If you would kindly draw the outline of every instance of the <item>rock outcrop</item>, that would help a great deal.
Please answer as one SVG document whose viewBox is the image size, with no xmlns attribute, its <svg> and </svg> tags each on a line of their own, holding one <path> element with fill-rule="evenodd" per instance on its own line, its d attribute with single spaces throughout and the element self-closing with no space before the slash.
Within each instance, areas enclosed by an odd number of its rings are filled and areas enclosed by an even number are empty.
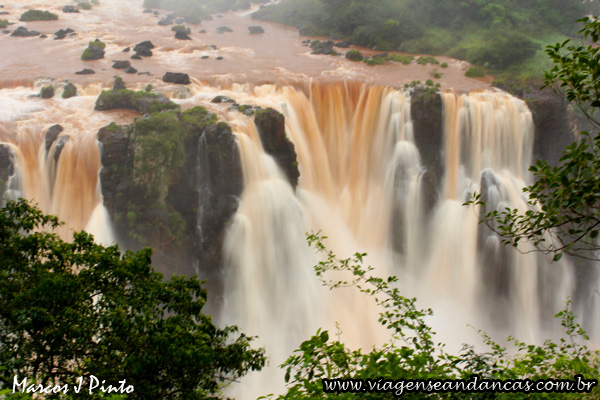
<svg viewBox="0 0 600 400">
<path fill-rule="evenodd" d="M 182 84 L 186 85 L 191 83 L 190 78 L 189 80 L 189 75 L 185 73 L 166 72 L 162 79 L 164 82 L 178 84 Z"/>
<path fill-rule="evenodd" d="M 295 188 L 300 174 L 298 168 L 297 158 L 294 145 L 287 137 L 285 130 L 285 123 L 284 116 L 271 108 L 255 112 L 255 124 L 258 130 L 264 150 L 274 158 L 287 177 L 291 185 Z"/>
</svg>

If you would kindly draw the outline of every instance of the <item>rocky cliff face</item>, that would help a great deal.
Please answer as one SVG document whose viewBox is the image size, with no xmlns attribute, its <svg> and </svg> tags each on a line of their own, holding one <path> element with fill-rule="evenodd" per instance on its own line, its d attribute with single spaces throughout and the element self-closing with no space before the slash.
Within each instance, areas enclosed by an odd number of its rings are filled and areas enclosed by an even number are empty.
<svg viewBox="0 0 600 400">
<path fill-rule="evenodd" d="M 165 274 L 196 274 L 209 281 L 208 286 L 217 300 L 222 287 L 222 247 L 228 225 L 236 211 L 243 189 L 243 175 L 238 148 L 230 127 L 201 107 L 184 111 L 168 110 L 144 116 L 129 126 L 110 125 L 101 129 L 97 136 L 103 145 L 101 179 L 104 202 L 118 236 L 118 240 L 124 248 L 134 250 L 147 246 L 154 248 L 153 265 Z M 284 116 L 271 109 L 258 112 L 256 123 L 266 150 L 274 156 L 295 186 L 299 175 L 293 146 L 285 135 Z M 170 152 L 165 153 L 164 147 L 172 148 Z"/>
</svg>

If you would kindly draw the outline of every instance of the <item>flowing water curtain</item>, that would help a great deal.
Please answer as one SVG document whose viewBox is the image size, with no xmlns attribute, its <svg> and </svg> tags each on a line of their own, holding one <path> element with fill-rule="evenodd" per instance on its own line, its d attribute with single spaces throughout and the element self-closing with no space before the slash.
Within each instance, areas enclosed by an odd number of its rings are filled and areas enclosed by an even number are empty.
<svg viewBox="0 0 600 400">
<path fill-rule="evenodd" d="M 305 213 L 285 177 L 272 158 L 264 152 L 254 124 L 244 116 L 236 121 L 230 121 L 237 139 L 242 163 L 245 187 L 238 210 L 229 228 L 224 247 L 226 274 L 224 281 L 225 288 L 224 321 L 238 324 L 245 332 L 259 336 L 259 343 L 266 347 L 272 363 L 270 372 L 244 378 L 243 397 L 257 396 L 275 388 L 281 388 L 283 384 L 283 374 L 275 368 L 306 337 L 308 332 L 315 331 L 321 319 L 319 302 L 323 297 L 323 291 L 312 270 L 316 260 L 313 253 L 307 246 L 304 236 L 308 228 L 304 217 Z"/>
<path fill-rule="evenodd" d="M 245 185 L 239 208 L 227 235 L 224 251 L 227 274 L 225 281 L 226 302 L 224 308 L 226 321 L 233 321 L 246 331 L 261 336 L 276 365 L 320 326 L 333 331 L 335 322 L 340 322 L 344 341 L 358 347 L 367 347 L 385 340 L 387 335 L 377 323 L 377 309 L 353 289 L 330 292 L 321 287 L 312 268 L 318 260 L 305 241 L 305 231 L 321 230 L 330 237 L 326 243 L 342 257 L 364 250 L 369 252 L 369 261 L 383 276 L 388 273 L 391 260 L 388 246 L 395 202 L 399 196 L 419 198 L 413 194 L 404 194 L 404 188 L 414 191 L 420 170 L 417 153 L 412 140 L 409 97 L 405 93 L 382 87 L 372 87 L 358 83 L 313 84 L 307 92 L 289 88 L 274 91 L 264 88 L 259 92 L 277 99 L 276 105 L 286 115 L 286 131 L 296 148 L 301 175 L 298 189 L 295 194 L 272 158 L 264 153 L 255 126 L 242 117 L 230 122 L 234 125 L 241 154 Z M 257 394 L 263 393 L 269 381 L 280 375 L 269 372 L 256 382 Z M 400 211 L 408 214 L 409 206 Z"/>
<path fill-rule="evenodd" d="M 525 210 L 527 199 L 521 190 L 532 180 L 527 171 L 531 161 L 533 138 L 532 116 L 523 101 L 502 93 L 481 92 L 458 96 L 452 93 L 443 93 L 445 172 L 443 184 L 443 196 L 437 208 L 432 233 L 434 246 L 429 263 L 429 281 L 442 293 L 454 298 L 458 297 L 461 304 L 465 304 L 470 315 L 483 315 L 485 320 L 490 321 L 494 329 L 509 327 L 508 331 L 525 340 L 542 340 L 556 328 L 551 317 L 561 308 L 572 289 L 571 267 L 565 262 L 558 266 L 549 266 L 537 253 L 521 254 L 514 249 L 503 246 L 497 236 L 484 226 L 479 224 L 475 210 L 460 206 L 473 191 L 482 192 L 492 207 L 502 209 L 507 205 Z"/>
<path fill-rule="evenodd" d="M 29 100 L 38 104 L 27 112 L 20 113 L 17 121 L 2 125 L 1 140 L 9 146 L 14 155 L 15 171 L 9 182 L 7 197 L 14 198 L 21 196 L 38 203 L 43 212 L 57 215 L 66 224 L 57 230 L 60 235 L 69 239 L 74 231 L 87 229 L 97 236 L 99 241 L 109 244 L 114 241 L 107 214 L 102 205 L 102 198 L 98 176 L 100 168 L 100 155 L 96 134 L 99 128 L 109 122 L 107 117 L 93 111 L 94 96 L 79 96 L 69 99 Z M 48 128 L 55 124 L 60 124 L 64 129 L 53 142 L 47 144 L 46 135 Z M 12 90 L 3 90 L 7 97 L 18 97 L 31 90 L 21 88 Z"/>
</svg>

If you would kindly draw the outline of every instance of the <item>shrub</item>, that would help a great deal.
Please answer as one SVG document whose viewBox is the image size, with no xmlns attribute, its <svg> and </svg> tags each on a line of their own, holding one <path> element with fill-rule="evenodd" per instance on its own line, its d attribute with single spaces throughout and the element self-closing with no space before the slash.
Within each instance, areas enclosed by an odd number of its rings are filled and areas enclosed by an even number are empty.
<svg viewBox="0 0 600 400">
<path fill-rule="evenodd" d="M 394 61 L 396 62 L 400 62 L 406 65 L 410 64 L 414 59 L 414 57 L 409 55 L 391 54 L 393 55 L 388 56 L 388 60 Z"/>
<path fill-rule="evenodd" d="M 434 84 L 433 80 L 431 79 L 427 79 L 425 83 L 425 85 L 429 86 L 433 86 Z"/>
<path fill-rule="evenodd" d="M 361 61 L 365 58 L 364 57 L 360 51 L 356 50 L 349 50 L 348 52 L 347 50 L 345 57 L 350 60 L 353 61 Z"/>
<path fill-rule="evenodd" d="M 465 76 L 472 78 L 482 77 L 486 75 L 486 70 L 483 68 L 473 65 L 475 66 L 471 66 L 465 73 Z"/>
<path fill-rule="evenodd" d="M 184 33 L 189 34 L 191 33 L 191 29 L 190 28 L 185 26 L 186 25 L 174 25 L 171 29 L 172 31 L 177 32 L 182 32 Z"/>
<path fill-rule="evenodd" d="M 436 79 L 440 79 L 442 77 L 442 73 L 441 73 L 435 69 L 434 70 L 430 72 L 431 76 Z"/>
<path fill-rule="evenodd" d="M 30 9 L 21 15 L 20 20 L 24 22 L 35 21 L 58 20 L 58 15 L 45 11 Z"/>
<path fill-rule="evenodd" d="M 7 27 L 8 25 L 8 20 L 4 19 L 0 19 L 0 29 L 3 29 Z"/>
<path fill-rule="evenodd" d="M 588 387 L 586 393 L 469 393 L 451 392 L 429 393 L 404 391 L 405 387 L 392 384 L 396 380 L 429 380 L 462 379 L 466 381 L 476 376 L 480 379 L 529 379 L 539 381 L 549 379 L 568 379 L 574 382 L 577 375 L 592 383 L 600 378 L 600 351 L 589 350 L 582 342 L 589 338 L 576 322 L 568 301 L 566 309 L 555 316 L 561 319 L 567 337 L 556 343 L 549 340 L 540 345 L 528 345 L 513 339 L 507 341 L 515 348 L 509 350 L 495 342 L 485 333 L 479 332 L 491 350 L 485 353 L 478 353 L 473 346 L 465 345 L 458 356 L 447 353 L 442 343 L 438 343 L 428 322 L 432 318 L 433 310 L 418 308 L 417 299 L 402 296 L 396 285 L 397 276 L 381 277 L 372 275 L 374 268 L 363 264 L 366 253 L 356 253 L 351 258 L 339 259 L 323 245 L 321 236 L 308 235 L 309 244 L 324 255 L 324 260 L 314 267 L 317 277 L 331 289 L 352 287 L 373 299 L 379 308 L 379 323 L 388 330 L 392 339 L 381 347 L 374 347 L 369 351 L 349 349 L 341 340 L 343 332 L 337 331 L 337 339 L 330 337 L 329 332 L 321 330 L 300 345 L 281 367 L 286 370 L 287 393 L 276 399 L 281 400 L 320 399 L 416 399 L 428 398 L 437 400 L 482 399 L 597 399 L 599 388 Z M 321 379 L 339 379 L 343 385 L 348 378 L 382 382 L 381 388 L 389 386 L 378 393 L 352 393 L 352 386 L 343 394 L 324 391 Z M 374 381 L 381 375 L 386 379 Z"/>
<path fill-rule="evenodd" d="M 80 9 L 86 10 L 90 10 L 92 9 L 92 5 L 88 2 L 81 2 L 77 4 Z"/>
<path fill-rule="evenodd" d="M 372 57 L 374 58 L 370 58 L 365 61 L 367 65 L 380 65 L 385 64 L 386 60 L 386 58 L 384 57 Z"/>
<path fill-rule="evenodd" d="M 435 64 L 440 64 L 439 60 L 436 58 L 432 56 L 422 56 L 417 59 L 417 63 L 420 65 Z"/>
<path fill-rule="evenodd" d="M 448 68 L 448 64 L 445 62 L 444 62 L 439 66 L 442 68 Z"/>
</svg>

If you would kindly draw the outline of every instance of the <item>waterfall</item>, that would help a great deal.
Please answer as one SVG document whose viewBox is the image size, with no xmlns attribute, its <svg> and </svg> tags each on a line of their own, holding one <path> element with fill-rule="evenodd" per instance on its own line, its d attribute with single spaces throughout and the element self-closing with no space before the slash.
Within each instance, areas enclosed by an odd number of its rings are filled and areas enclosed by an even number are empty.
<svg viewBox="0 0 600 400">
<path fill-rule="evenodd" d="M 7 197 L 13 199 L 23 197 L 36 203 L 44 213 L 56 215 L 66 224 L 54 230 L 65 239 L 71 239 L 73 231 L 85 230 L 95 235 L 98 242 L 106 244 L 114 244 L 114 237 L 111 231 L 108 215 L 102 204 L 102 197 L 98 175 L 100 168 L 100 151 L 96 137 L 97 132 L 100 127 L 107 124 L 108 118 L 93 112 L 94 96 L 82 96 L 69 99 L 57 99 L 47 100 L 33 99 L 25 100 L 32 91 L 22 88 L 4 91 L 9 93 L 6 101 L 19 105 L 17 114 L 0 115 L 0 141 L 8 146 L 13 155 L 14 173 L 9 180 Z M 53 141 L 47 137 L 48 128 L 54 124 L 60 124 L 62 128 Z"/>
<path fill-rule="evenodd" d="M 332 292 L 323 287 L 314 274 L 313 266 L 319 261 L 313 250 L 306 245 L 305 232 L 320 230 L 329 237 L 327 244 L 343 258 L 362 250 L 370 251 L 372 264 L 380 275 L 389 275 L 392 255 L 390 250 L 393 214 L 395 210 L 408 225 L 416 224 L 420 169 L 418 153 L 414 144 L 408 94 L 394 89 L 350 83 L 311 85 L 308 94 L 288 87 L 274 91 L 263 88 L 286 118 L 286 132 L 295 145 L 301 175 L 298 189 L 295 193 L 272 158 L 264 152 L 254 125 L 248 120 L 234 121 L 242 163 L 245 187 L 238 212 L 229 230 L 224 249 L 226 270 L 224 315 L 226 322 L 234 322 L 249 334 L 258 336 L 267 349 L 273 371 L 263 372 L 244 383 L 244 398 L 264 394 L 266 390 L 281 390 L 283 372 L 273 369 L 320 327 L 333 330 L 338 321 L 344 332 L 342 338 L 353 346 L 367 348 L 385 340 L 386 335 L 377 323 L 377 314 L 374 304 L 351 288 Z M 411 245 L 412 239 L 408 233 L 405 240 Z"/>
<path fill-rule="evenodd" d="M 256 94 L 285 115 L 287 136 L 295 144 L 301 176 L 295 194 L 272 158 L 264 152 L 254 126 L 246 120 L 237 124 L 238 145 L 243 162 L 245 185 L 238 212 L 225 240 L 226 281 L 224 314 L 248 333 L 259 336 L 276 366 L 319 327 L 332 330 L 335 322 L 341 323 L 342 342 L 365 349 L 387 339 L 376 323 L 377 310 L 363 296 L 349 290 L 328 292 L 319 287 L 311 268 L 319 259 L 306 245 L 303 232 L 320 230 L 328 237 L 326 245 L 342 258 L 359 251 L 368 253 L 367 263 L 381 276 L 396 274 L 403 294 L 418 297 L 421 307 L 434 307 L 433 327 L 454 352 L 464 343 L 478 343 L 482 340 L 469 324 L 501 340 L 509 334 L 533 343 L 558 335 L 558 322 L 553 317 L 574 291 L 572 267 L 567 260 L 553 266 L 537 253 L 524 254 L 502 245 L 495 234 L 479 223 L 478 210 L 462 205 L 474 191 L 483 193 L 490 206 L 527 208 L 527 199 L 521 190 L 532 181 L 529 172 L 533 141 L 532 117 L 524 102 L 507 94 L 491 92 L 465 94 L 443 93 L 443 178 L 432 210 L 426 216 L 421 181 L 425 169 L 414 141 L 409 93 L 389 88 L 349 82 L 310 85 L 307 90 L 268 87 L 256 88 Z M 244 399 L 281 389 L 281 373 L 268 371 L 244 386 Z"/>
</svg>

